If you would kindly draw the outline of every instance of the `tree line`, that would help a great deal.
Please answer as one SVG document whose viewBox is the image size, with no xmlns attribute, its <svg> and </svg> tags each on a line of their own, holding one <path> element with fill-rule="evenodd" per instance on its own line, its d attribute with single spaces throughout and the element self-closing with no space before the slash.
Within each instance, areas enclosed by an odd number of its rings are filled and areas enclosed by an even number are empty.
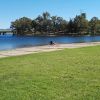
<svg viewBox="0 0 100 100">
<path fill-rule="evenodd" d="M 29 18 L 25 17 L 20 18 L 12 22 L 11 23 L 11 28 L 15 34 L 20 35 L 69 35 L 73 36 L 90 35 L 100 35 L 100 22 L 99 18 L 95 17 L 91 18 L 91 20 L 87 20 L 86 15 L 86 13 L 81 13 L 80 15 L 76 15 L 75 18 L 72 18 L 68 21 L 67 21 L 61 17 L 55 16 L 51 16 L 50 13 L 46 12 L 42 13 L 44 14 L 38 16 L 38 17 L 33 20 Z"/>
</svg>

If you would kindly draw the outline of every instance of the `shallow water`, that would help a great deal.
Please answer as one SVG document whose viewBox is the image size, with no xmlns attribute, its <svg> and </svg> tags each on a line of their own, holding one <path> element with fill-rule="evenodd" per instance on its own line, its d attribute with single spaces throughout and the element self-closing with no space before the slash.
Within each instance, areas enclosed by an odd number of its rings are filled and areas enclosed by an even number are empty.
<svg viewBox="0 0 100 100">
<path fill-rule="evenodd" d="M 5 36 L 1 35 L 0 38 L 0 50 L 6 50 L 18 48 L 22 47 L 31 46 L 36 46 L 45 45 L 49 44 L 50 41 L 54 41 L 54 42 L 62 44 L 62 43 L 66 44 L 64 43 L 73 43 L 88 42 L 95 42 L 100 41 L 100 36 L 89 36 L 75 37 L 60 36 L 51 37 L 47 36 L 44 37 L 40 36 L 42 37 L 38 37 L 34 36 L 36 37 L 32 36 L 34 37 L 29 37 L 27 36 L 21 37 L 9 35 L 3 35 Z"/>
</svg>

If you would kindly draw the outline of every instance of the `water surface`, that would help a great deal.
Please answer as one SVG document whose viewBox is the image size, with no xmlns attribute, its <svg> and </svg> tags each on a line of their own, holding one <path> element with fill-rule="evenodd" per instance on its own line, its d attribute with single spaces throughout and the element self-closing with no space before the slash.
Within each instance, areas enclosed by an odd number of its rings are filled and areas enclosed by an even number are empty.
<svg viewBox="0 0 100 100">
<path fill-rule="evenodd" d="M 39 37 L 35 37 L 37 36 L 33 37 L 35 36 L 29 37 L 27 36 L 21 37 L 9 35 L 3 35 L 5 36 L 1 35 L 0 38 L 0 50 L 6 50 L 18 48 L 22 47 L 31 46 L 36 46 L 45 45 L 49 44 L 50 41 L 54 41 L 54 42 L 62 44 L 65 43 L 63 44 L 68 43 L 73 43 L 88 42 L 95 42 L 100 41 L 100 36 L 89 36 L 75 37 L 60 36 L 50 37 L 49 36 L 41 37 L 43 36 Z"/>
</svg>

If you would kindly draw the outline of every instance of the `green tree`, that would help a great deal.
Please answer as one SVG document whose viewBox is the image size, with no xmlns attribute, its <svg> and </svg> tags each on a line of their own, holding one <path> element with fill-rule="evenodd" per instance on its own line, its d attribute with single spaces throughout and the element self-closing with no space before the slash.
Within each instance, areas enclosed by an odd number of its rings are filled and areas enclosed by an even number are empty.
<svg viewBox="0 0 100 100">
<path fill-rule="evenodd" d="M 57 17 L 57 22 L 58 28 L 57 26 L 58 30 L 58 34 L 59 32 L 63 33 L 67 31 L 67 21 L 65 20 L 61 17 Z"/>
<path fill-rule="evenodd" d="M 67 28 L 67 23 L 68 25 L 67 21 L 62 18 L 62 17 L 53 16 L 51 17 L 52 23 L 52 29 L 55 34 L 55 31 L 58 35 L 59 33 L 60 32 L 65 32 Z"/>
<path fill-rule="evenodd" d="M 38 16 L 33 22 L 32 20 L 32 27 L 37 31 L 41 32 L 41 34 L 47 33 L 45 34 L 49 33 L 49 32 L 51 28 L 51 23 L 50 14 L 48 12 L 44 12 L 43 14 Z"/>
<path fill-rule="evenodd" d="M 74 32 L 79 34 L 80 35 L 85 35 L 83 34 L 87 33 L 88 29 L 88 20 L 86 19 L 86 15 L 87 14 L 83 13 L 80 15 L 75 17 L 74 20 Z"/>
<path fill-rule="evenodd" d="M 16 31 L 17 35 L 26 35 L 33 32 L 31 30 L 32 28 L 32 24 L 31 26 L 32 20 L 30 18 L 24 17 L 19 19 L 18 19 L 11 23 L 11 26 L 12 30 Z"/>
<path fill-rule="evenodd" d="M 70 19 L 68 23 L 68 34 L 70 35 L 74 33 L 75 32 L 74 29 L 75 31 L 74 27 L 75 28 L 73 19 Z"/>
<path fill-rule="evenodd" d="M 57 29 L 57 16 L 53 16 L 51 17 L 52 27 L 52 32 L 54 32 L 55 33 Z"/>
<path fill-rule="evenodd" d="M 97 29 L 97 35 L 100 35 L 100 20 L 98 20 Z"/>
<path fill-rule="evenodd" d="M 47 20 L 50 19 L 50 13 L 49 12 L 45 12 L 41 15 L 43 16 L 43 20 Z"/>
<path fill-rule="evenodd" d="M 78 15 L 74 18 L 69 20 L 68 22 L 61 17 L 55 16 L 51 16 L 49 12 L 44 12 L 43 14 L 38 16 L 36 19 L 32 20 L 31 19 L 26 17 L 21 17 L 23 18 L 18 19 L 11 23 L 11 27 L 13 30 L 13 32 L 17 32 L 17 35 L 26 35 L 30 33 L 31 34 L 33 34 L 34 31 L 35 34 L 39 33 L 37 34 L 45 35 L 49 35 L 51 33 L 58 35 L 66 34 L 67 35 L 84 35 L 88 34 L 88 32 L 92 34 L 90 35 L 100 35 L 100 21 L 97 17 L 93 17 L 89 22 L 86 18 L 86 13 L 81 13 L 83 14 Z"/>
<path fill-rule="evenodd" d="M 89 24 L 89 28 L 91 35 L 95 35 L 97 33 L 98 29 L 98 27 L 100 27 L 99 23 L 100 25 L 99 20 L 97 17 L 93 17 L 90 21 Z"/>
<path fill-rule="evenodd" d="M 44 12 L 42 15 L 43 19 L 42 24 L 42 29 L 45 33 L 46 31 L 46 35 L 50 30 L 51 21 L 50 18 L 50 14 L 48 12 Z"/>
</svg>

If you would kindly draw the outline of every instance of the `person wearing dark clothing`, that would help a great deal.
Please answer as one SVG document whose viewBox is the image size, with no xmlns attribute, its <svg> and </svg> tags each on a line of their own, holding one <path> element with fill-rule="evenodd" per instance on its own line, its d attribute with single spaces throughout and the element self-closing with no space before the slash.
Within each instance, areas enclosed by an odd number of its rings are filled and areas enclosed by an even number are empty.
<svg viewBox="0 0 100 100">
<path fill-rule="evenodd" d="M 50 45 L 54 45 L 55 43 L 52 41 L 50 41 Z"/>
</svg>

